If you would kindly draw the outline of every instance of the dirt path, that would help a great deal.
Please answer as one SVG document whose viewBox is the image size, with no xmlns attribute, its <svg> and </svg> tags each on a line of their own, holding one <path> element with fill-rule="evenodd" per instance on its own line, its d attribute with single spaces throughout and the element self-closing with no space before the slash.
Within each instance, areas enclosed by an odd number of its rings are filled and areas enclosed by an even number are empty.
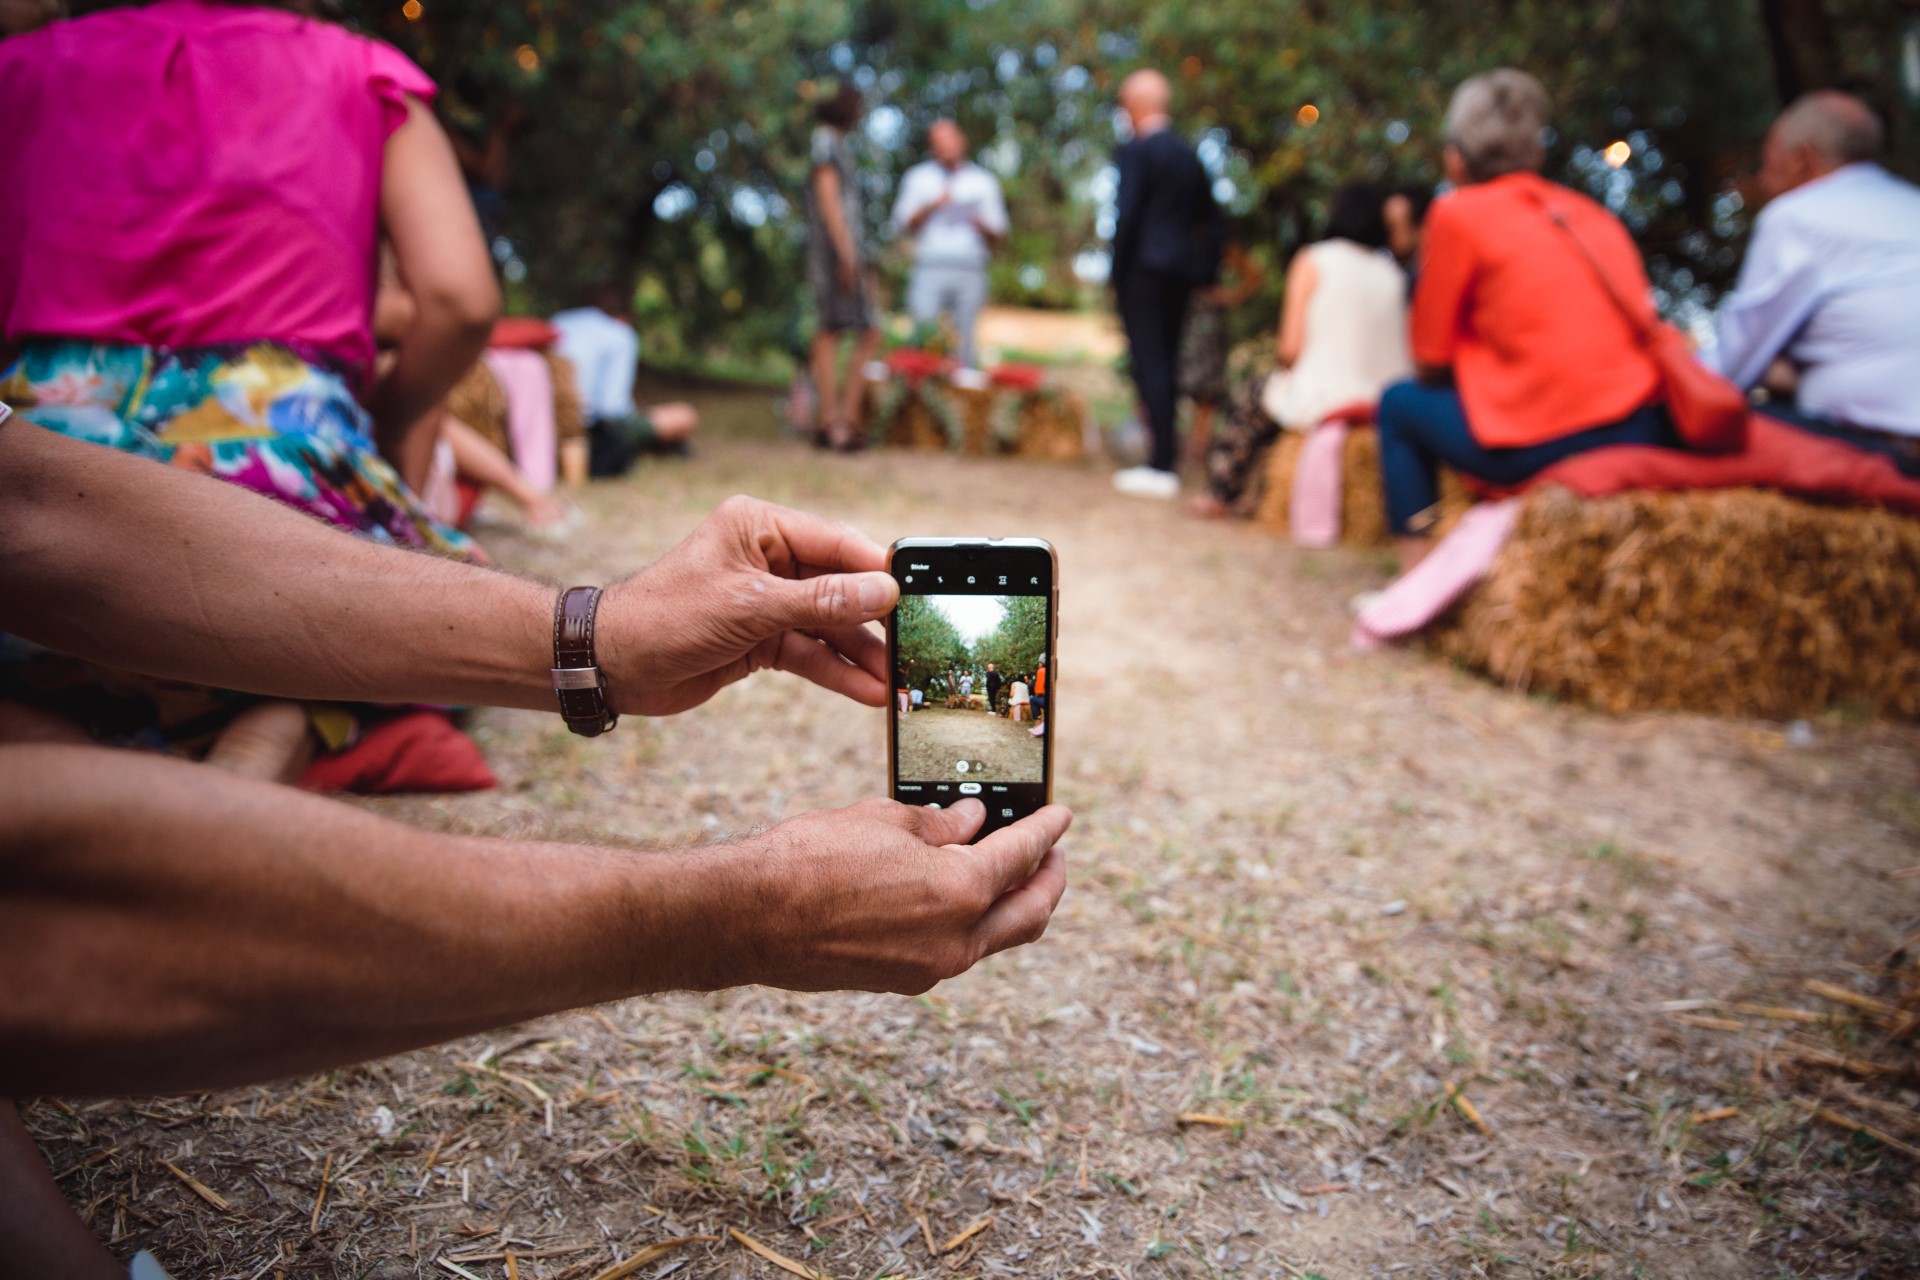
<svg viewBox="0 0 1920 1280">
<path fill-rule="evenodd" d="M 1827 719 L 1798 747 L 1776 725 L 1670 716 L 1604 717 L 1506 692 L 1415 652 L 1351 653 L 1344 601 L 1384 577 L 1375 555 L 1299 552 L 1253 529 L 1192 524 L 1169 508 L 1116 498 L 1101 472 L 883 453 L 842 460 L 755 438 L 703 443 L 700 456 L 587 492 L 588 532 L 566 548 L 494 538 L 501 562 L 554 580 L 601 581 L 647 563 L 729 492 L 745 490 L 854 521 L 883 542 L 908 533 L 1039 534 L 1057 543 L 1061 564 L 1059 795 L 1076 810 L 1068 896 L 1047 938 L 915 999 L 752 990 L 634 1000 L 303 1081 L 190 1099 L 28 1108 L 68 1194 L 122 1250 L 153 1246 L 179 1277 L 344 1276 L 503 1276 L 501 1241 L 554 1252 L 518 1262 L 520 1276 L 584 1279 L 653 1240 L 697 1235 L 680 1276 L 777 1276 L 726 1237 L 733 1227 L 833 1277 L 1705 1276 L 1914 1274 L 1920 1167 L 1809 1117 L 1796 1095 L 1895 1130 L 1920 1097 L 1806 1064 L 1803 1048 L 1897 1062 L 1883 1034 L 1731 1015 L 1713 1001 L 1825 1010 L 1806 978 L 1877 990 L 1871 971 L 1920 914 L 1920 811 L 1920 730 Z M 543 713 L 485 712 L 474 723 L 503 786 L 481 795 L 376 802 L 374 808 L 437 828 L 682 846 L 885 792 L 885 721 L 783 676 L 763 676 L 691 714 L 583 741 Z M 165 1159 L 230 1202 L 218 1213 L 159 1164 Z M 1448 1085 L 1462 1087 L 1479 1122 L 1447 1104 Z"/>
<path fill-rule="evenodd" d="M 1031 735 L 1032 723 L 1016 724 L 985 712 L 929 708 L 900 718 L 899 737 L 901 778 L 925 781 L 991 781 L 1038 782 L 1044 779 L 1044 741 Z M 964 773 L 957 768 L 961 760 L 969 765 Z"/>
</svg>

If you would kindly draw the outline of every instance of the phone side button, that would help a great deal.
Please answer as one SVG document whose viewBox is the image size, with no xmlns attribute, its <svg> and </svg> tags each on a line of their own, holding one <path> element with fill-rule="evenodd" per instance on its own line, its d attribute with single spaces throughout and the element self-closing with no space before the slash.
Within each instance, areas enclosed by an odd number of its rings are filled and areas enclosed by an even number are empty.
<svg viewBox="0 0 1920 1280">
<path fill-rule="evenodd" d="M 964 795 L 977 795 L 981 793 L 982 789 L 981 784 L 975 783 L 964 783 L 959 786 L 959 792 Z"/>
</svg>

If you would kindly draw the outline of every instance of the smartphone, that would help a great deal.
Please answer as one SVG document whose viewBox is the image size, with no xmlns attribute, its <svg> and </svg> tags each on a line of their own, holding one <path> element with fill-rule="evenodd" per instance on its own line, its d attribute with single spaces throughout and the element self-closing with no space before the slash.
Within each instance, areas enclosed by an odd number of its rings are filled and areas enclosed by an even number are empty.
<svg viewBox="0 0 1920 1280">
<path fill-rule="evenodd" d="M 902 596 L 886 627 L 893 690 L 888 711 L 891 794 L 899 802 L 943 807 L 968 797 L 980 799 L 988 811 L 981 836 L 1016 821 L 1051 802 L 1057 717 L 1057 558 L 1051 544 L 1036 538 L 907 538 L 893 544 L 888 559 Z"/>
</svg>

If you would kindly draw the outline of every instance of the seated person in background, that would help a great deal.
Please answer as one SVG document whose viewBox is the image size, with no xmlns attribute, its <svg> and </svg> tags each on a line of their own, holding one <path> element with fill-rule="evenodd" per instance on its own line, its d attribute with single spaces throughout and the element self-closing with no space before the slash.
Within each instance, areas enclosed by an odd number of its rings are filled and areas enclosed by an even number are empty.
<svg viewBox="0 0 1920 1280">
<path fill-rule="evenodd" d="M 1413 371 L 1406 335 L 1406 277 L 1388 251 L 1389 236 L 1382 189 L 1371 183 L 1347 183 L 1333 192 L 1325 237 L 1297 252 L 1289 269 L 1275 352 L 1277 370 L 1241 395 L 1207 460 L 1209 492 L 1189 505 L 1194 514 L 1211 517 L 1247 512 L 1247 499 L 1261 459 L 1281 429 L 1310 430 L 1335 411 L 1357 404 L 1372 404 L 1388 385 Z"/>
<path fill-rule="evenodd" d="M 682 402 L 662 403 L 640 411 L 632 398 L 640 357 L 639 338 L 627 317 L 631 298 L 616 284 L 604 280 L 591 289 L 586 304 L 557 313 L 549 320 L 560 333 L 559 352 L 573 366 L 587 414 L 592 475 L 617 476 L 629 470 L 640 455 L 648 453 L 687 454 L 699 418 L 692 406 Z"/>
<path fill-rule="evenodd" d="M 1425 556 L 1442 463 L 1495 486 L 1516 485 L 1561 459 L 1595 448 L 1620 444 L 1681 446 L 1662 403 L 1660 373 L 1596 273 L 1595 262 L 1624 298 L 1644 297 L 1650 291 L 1638 249 L 1623 224 L 1601 205 L 1540 177 L 1548 112 L 1546 92 L 1534 77 L 1510 67 L 1472 78 L 1456 89 L 1446 117 L 1445 169 L 1459 190 L 1435 202 L 1427 218 L 1422 266 L 1412 314 L 1412 352 L 1419 378 L 1389 387 L 1379 402 L 1378 427 L 1388 522 L 1408 570 Z"/>
<path fill-rule="evenodd" d="M 539 536 L 558 536 L 573 530 L 580 520 L 578 509 L 554 493 L 541 493 L 498 446 L 446 409 L 444 400 L 440 408 L 438 440 L 421 496 L 431 516 L 445 524 L 465 528 L 468 504 L 459 491 L 459 481 L 481 492 L 497 489 L 520 509 L 526 531 Z M 391 266 L 391 253 L 383 253 L 380 285 L 375 304 L 374 333 L 380 351 L 375 370 L 383 371 L 399 358 L 396 349 L 411 327 L 415 302 Z"/>
<path fill-rule="evenodd" d="M 1821 91 L 1798 98 L 1778 119 L 1767 137 L 1759 183 L 1769 201 L 1756 218 L 1737 287 L 1719 308 L 1714 363 L 1740 387 L 1764 384 L 1776 395 L 1761 411 L 1893 459 L 1906 475 L 1920 475 L 1920 189 L 1888 173 L 1876 163 L 1885 138 L 1882 124 L 1865 102 L 1844 93 Z"/>
<path fill-rule="evenodd" d="M 1423 239 L 1425 218 L 1434 198 L 1432 185 L 1412 184 L 1388 189 L 1382 204 L 1382 214 L 1387 230 L 1387 245 L 1407 276 L 1409 292 L 1417 277 L 1420 249 Z"/>
<path fill-rule="evenodd" d="M 795 989 L 923 991 L 991 953 L 1039 938 L 1066 883 L 1058 842 L 1071 814 L 1054 805 L 969 847 L 986 811 L 969 798 L 942 812 L 880 800 L 799 817 L 737 842 L 659 852 L 425 832 L 335 801 L 138 753 L 44 744 L 0 746 L 0 1069 L 0 1274 L 55 1280 L 126 1280 L 127 1271 L 70 1211 L 9 1100 L 26 1095 L 191 1093 L 326 1069 L 631 994 L 759 983 Z M 0 424 L 0 628 L 147 676 L 224 684 L 278 697 L 445 702 L 554 709 L 554 589 L 454 560 L 419 556 L 355 539 L 235 487 L 82 444 L 16 420 Z M 641 575 L 609 586 L 598 602 L 593 654 L 614 712 L 672 715 L 769 666 L 795 673 L 869 707 L 884 703 L 885 643 L 867 627 L 898 601 L 882 549 L 842 524 L 735 497 Z"/>
</svg>

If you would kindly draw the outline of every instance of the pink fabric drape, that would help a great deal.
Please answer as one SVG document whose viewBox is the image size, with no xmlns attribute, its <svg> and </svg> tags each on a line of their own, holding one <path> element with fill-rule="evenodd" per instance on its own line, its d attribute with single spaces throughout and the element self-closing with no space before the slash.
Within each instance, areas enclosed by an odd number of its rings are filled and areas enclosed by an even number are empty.
<svg viewBox="0 0 1920 1280">
<path fill-rule="evenodd" d="M 1307 434 L 1294 471 L 1289 512 L 1292 539 L 1297 545 L 1314 548 L 1332 547 L 1338 543 L 1341 529 L 1344 446 L 1348 429 L 1343 421 L 1329 420 Z"/>
<path fill-rule="evenodd" d="M 557 431 L 550 366 L 538 351 L 490 347 L 483 359 L 505 394 L 508 404 L 508 430 L 514 461 L 530 484 L 542 494 L 551 490 L 557 479 Z"/>
</svg>

